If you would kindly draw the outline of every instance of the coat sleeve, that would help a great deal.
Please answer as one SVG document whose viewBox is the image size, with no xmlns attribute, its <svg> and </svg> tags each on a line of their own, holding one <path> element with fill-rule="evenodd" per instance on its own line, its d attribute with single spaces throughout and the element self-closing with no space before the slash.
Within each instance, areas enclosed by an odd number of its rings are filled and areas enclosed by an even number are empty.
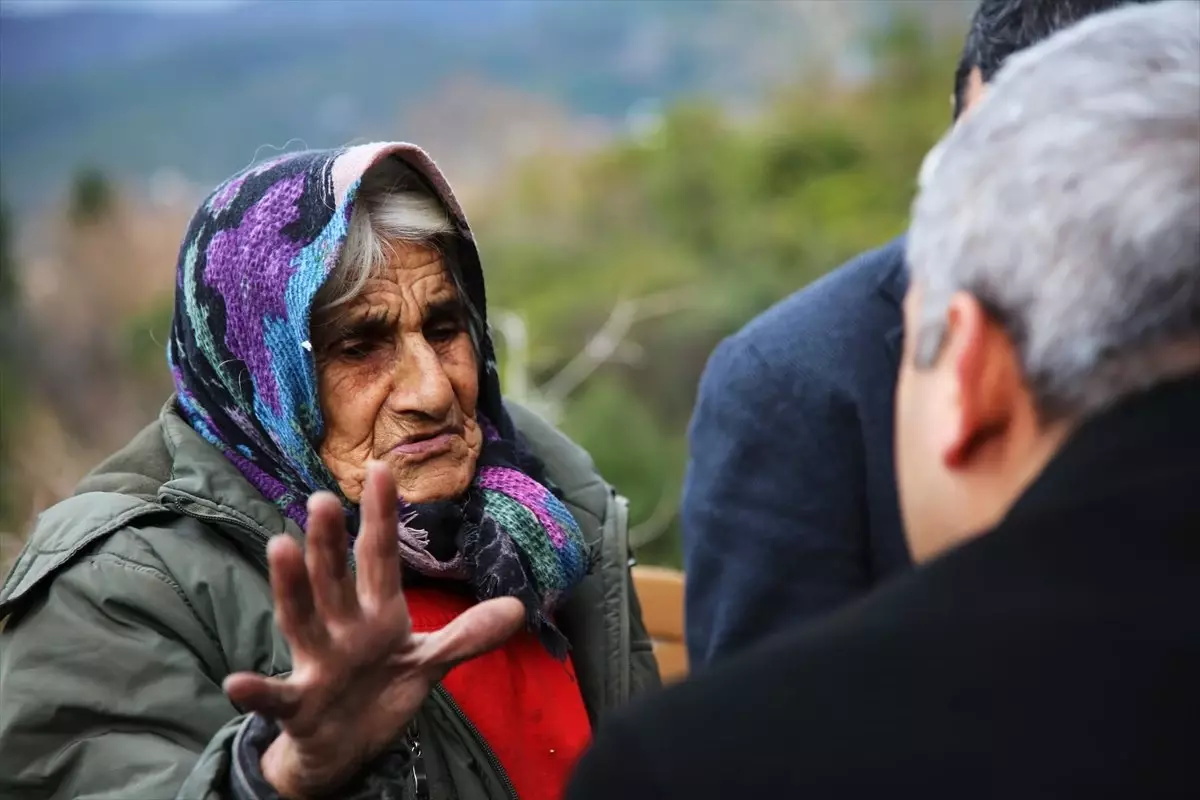
<svg viewBox="0 0 1200 800">
<path fill-rule="evenodd" d="M 90 800 L 124 800 L 190 797 L 210 799 L 230 797 L 230 747 L 242 719 L 219 686 L 224 670 L 215 638 L 203 626 L 169 576 L 155 567 L 101 552 L 76 562 L 52 579 L 44 595 L 6 621 L 0 636 L 0 796 L 16 798 L 86 798 Z"/>
<path fill-rule="evenodd" d="M 857 594 L 867 584 L 865 472 L 862 435 L 855 407 L 833 387 L 829 354 L 819 352 L 820 342 L 812 343 L 814 353 L 789 353 L 771 363 L 743 333 L 719 344 L 705 369 L 689 433 L 690 456 L 681 507 L 686 575 L 686 639 L 692 667 L 701 667 L 830 608 Z"/>
</svg>

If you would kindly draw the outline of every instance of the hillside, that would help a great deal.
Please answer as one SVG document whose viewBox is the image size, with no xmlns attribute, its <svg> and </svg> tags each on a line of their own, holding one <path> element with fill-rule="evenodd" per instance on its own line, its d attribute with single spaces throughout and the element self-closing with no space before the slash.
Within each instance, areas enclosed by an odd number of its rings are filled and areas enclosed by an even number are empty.
<svg viewBox="0 0 1200 800">
<path fill-rule="evenodd" d="M 332 146 L 362 139 L 405 136 L 416 128 L 435 151 L 441 135 L 461 138 L 461 131 L 414 123 L 411 109 L 435 107 L 446 89 L 469 81 L 478 88 L 522 92 L 558 109 L 563 120 L 578 120 L 583 138 L 622 127 L 629 110 L 648 100 L 663 103 L 702 93 L 729 104 L 755 105 L 773 85 L 792 80 L 809 59 L 831 60 L 838 68 L 861 69 L 861 54 L 851 46 L 854 32 L 910 7 L 930 18 L 961 18 L 965 4 L 941 2 L 699 2 L 542 2 L 538 0 L 493 0 L 477 3 L 412 0 L 396 3 L 317 0 L 296 3 L 250 0 L 220 11 L 186 14 L 92 8 L 36 16 L 0 15 L 0 157 L 5 195 L 21 210 L 52 200 L 79 165 L 97 166 L 128 179 L 145 179 L 159 169 L 177 170 L 192 181 L 208 185 L 244 165 L 269 146 Z M 456 98 L 455 125 L 473 124 Z"/>
</svg>

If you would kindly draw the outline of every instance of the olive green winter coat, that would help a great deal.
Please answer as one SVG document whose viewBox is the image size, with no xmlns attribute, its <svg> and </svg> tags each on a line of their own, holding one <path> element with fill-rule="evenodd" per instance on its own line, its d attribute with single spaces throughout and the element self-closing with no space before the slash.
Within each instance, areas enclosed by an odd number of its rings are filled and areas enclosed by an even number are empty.
<svg viewBox="0 0 1200 800">
<path fill-rule="evenodd" d="M 225 675 L 244 669 L 275 676 L 292 669 L 289 648 L 275 625 L 264 551 L 269 537 L 282 531 L 299 538 L 303 534 L 167 405 L 161 417 L 81 483 L 75 495 L 44 512 L 0 593 L 0 797 L 114 800 L 229 797 L 234 774 L 230 747 L 243 716 L 220 689 Z M 512 405 L 509 411 L 532 451 L 542 459 L 591 546 L 596 565 L 562 610 L 558 621 L 569 640 L 583 698 L 593 721 L 659 681 L 631 579 L 625 502 L 598 476 L 588 455 L 534 414 Z M 429 800 L 495 800 L 515 795 L 496 759 L 443 691 L 434 691 L 417 716 Z M 403 776 L 392 776 L 396 797 L 411 795 Z"/>
</svg>

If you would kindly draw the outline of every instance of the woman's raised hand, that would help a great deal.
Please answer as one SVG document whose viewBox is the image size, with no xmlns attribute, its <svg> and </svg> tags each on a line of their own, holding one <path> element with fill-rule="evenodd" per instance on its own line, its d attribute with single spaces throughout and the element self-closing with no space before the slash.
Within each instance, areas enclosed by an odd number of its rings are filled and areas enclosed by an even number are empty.
<svg viewBox="0 0 1200 800">
<path fill-rule="evenodd" d="M 370 463 L 361 502 L 362 523 L 355 547 L 357 577 L 347 568 L 347 536 L 341 504 L 331 493 L 318 493 L 309 500 L 309 520 L 304 550 L 289 536 L 276 536 L 269 544 L 268 553 L 277 624 L 292 649 L 293 673 L 281 679 L 246 672 L 230 675 L 223 684 L 228 695 L 239 706 L 279 721 L 283 731 L 261 759 L 264 777 L 286 798 L 305 798 L 326 795 L 351 779 L 365 762 L 382 751 L 404 729 L 432 688 L 454 665 L 496 647 L 521 628 L 525 617 L 521 602 L 509 597 L 477 604 L 436 633 L 414 634 L 401 586 L 395 491 L 391 472 L 382 464 Z"/>
</svg>

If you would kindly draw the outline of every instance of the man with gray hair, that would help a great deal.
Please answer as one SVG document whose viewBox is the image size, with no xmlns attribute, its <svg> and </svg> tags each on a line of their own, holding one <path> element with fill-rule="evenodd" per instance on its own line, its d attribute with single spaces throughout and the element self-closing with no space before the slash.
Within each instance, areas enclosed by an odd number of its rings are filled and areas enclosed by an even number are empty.
<svg viewBox="0 0 1200 800">
<path fill-rule="evenodd" d="M 604 728 L 576 776 L 570 799 L 768 797 L 1200 797 L 1195 761 L 1200 710 L 1200 263 L 1200 2 L 1169 0 L 1100 14 L 1009 60 L 984 98 L 927 158 L 907 246 L 913 281 L 905 301 L 905 343 L 896 401 L 896 464 L 903 519 L 917 569 L 835 615 L 663 693 Z"/>
<path fill-rule="evenodd" d="M 773 306 L 717 347 L 704 370 L 689 431 L 689 461 L 680 508 L 684 568 L 687 574 L 686 633 L 689 661 L 693 671 L 719 663 L 798 623 L 815 620 L 907 572 L 913 566 L 903 531 L 894 470 L 894 395 L 902 347 L 902 302 L 908 287 L 904 235 L 859 256 Z M 961 120 L 987 93 L 987 87 L 1008 58 L 1095 14 L 1147 0 L 978 0 L 953 80 L 954 120 Z"/>
</svg>

